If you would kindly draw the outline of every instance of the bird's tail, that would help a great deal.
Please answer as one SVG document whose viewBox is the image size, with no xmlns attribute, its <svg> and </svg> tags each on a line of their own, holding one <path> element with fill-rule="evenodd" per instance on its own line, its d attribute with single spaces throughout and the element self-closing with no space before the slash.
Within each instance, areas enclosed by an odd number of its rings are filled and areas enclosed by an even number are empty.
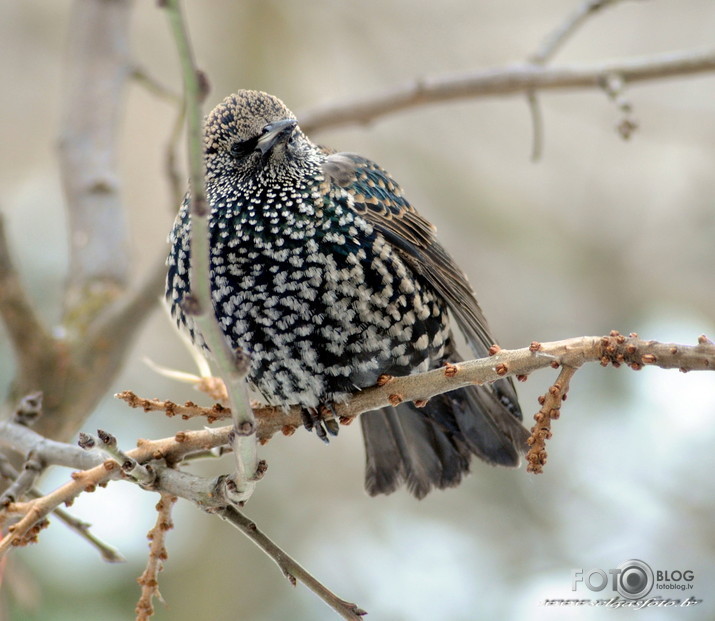
<svg viewBox="0 0 715 621">
<path fill-rule="evenodd" d="M 526 440 L 529 434 L 520 422 L 521 416 L 511 382 L 500 380 L 491 386 L 472 386 L 434 397 L 423 408 L 418 408 L 411 402 L 363 414 L 360 418 L 363 431 L 366 453 L 365 487 L 370 495 L 389 494 L 404 483 L 410 492 L 418 498 L 424 497 L 433 487 L 444 488 L 456 486 L 468 471 L 472 454 L 491 464 L 516 467 L 527 448 Z"/>
</svg>

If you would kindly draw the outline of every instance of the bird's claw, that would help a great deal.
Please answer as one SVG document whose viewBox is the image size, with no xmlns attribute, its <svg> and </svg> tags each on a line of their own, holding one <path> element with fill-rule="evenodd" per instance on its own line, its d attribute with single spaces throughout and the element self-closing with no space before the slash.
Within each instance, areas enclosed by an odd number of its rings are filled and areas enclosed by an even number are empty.
<svg viewBox="0 0 715 621">
<path fill-rule="evenodd" d="M 322 405 L 317 408 L 302 408 L 301 414 L 304 427 L 309 431 L 315 430 L 316 435 L 325 443 L 329 443 L 329 435 L 337 436 L 339 431 L 339 424 L 335 416 L 332 406 L 328 405 Z"/>
</svg>

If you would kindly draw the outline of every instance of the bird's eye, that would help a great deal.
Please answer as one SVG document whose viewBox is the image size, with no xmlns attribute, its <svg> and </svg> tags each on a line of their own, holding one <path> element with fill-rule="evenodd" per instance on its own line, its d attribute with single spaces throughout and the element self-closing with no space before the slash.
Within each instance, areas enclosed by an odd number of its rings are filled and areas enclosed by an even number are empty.
<svg viewBox="0 0 715 621">
<path fill-rule="evenodd" d="M 241 158 L 247 156 L 255 150 L 257 142 L 257 138 L 252 138 L 250 139 L 236 142 L 231 145 L 230 150 L 231 155 L 237 158 Z"/>
</svg>

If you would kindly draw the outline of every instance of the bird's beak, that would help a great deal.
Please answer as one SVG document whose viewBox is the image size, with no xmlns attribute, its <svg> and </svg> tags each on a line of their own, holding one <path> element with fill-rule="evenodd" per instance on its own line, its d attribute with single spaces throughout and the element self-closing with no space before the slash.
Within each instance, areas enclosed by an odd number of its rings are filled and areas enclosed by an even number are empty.
<svg viewBox="0 0 715 621">
<path fill-rule="evenodd" d="M 262 134 L 259 138 L 256 145 L 256 150 L 260 150 L 263 156 L 267 153 L 274 147 L 276 143 L 282 140 L 287 141 L 290 137 L 293 131 L 297 125 L 297 121 L 293 119 L 286 119 L 271 123 L 265 126 Z"/>
</svg>

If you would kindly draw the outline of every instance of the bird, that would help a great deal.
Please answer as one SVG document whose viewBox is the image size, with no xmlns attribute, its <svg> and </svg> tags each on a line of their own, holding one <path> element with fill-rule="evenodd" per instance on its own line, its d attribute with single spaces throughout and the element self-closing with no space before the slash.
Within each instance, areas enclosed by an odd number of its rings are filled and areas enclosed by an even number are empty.
<svg viewBox="0 0 715 621">
<path fill-rule="evenodd" d="M 225 98 L 205 117 L 203 142 L 209 231 L 210 281 L 214 314 L 229 346 L 250 353 L 249 384 L 269 406 L 301 406 L 306 427 L 315 429 L 322 438 L 337 434 L 337 423 L 330 415 L 333 407 L 383 379 L 423 372 L 462 360 L 455 341 L 455 323 L 475 357 L 485 357 L 494 341 L 467 277 L 436 238 L 436 228 L 416 211 L 392 176 L 375 162 L 354 153 L 336 151 L 313 143 L 301 130 L 296 117 L 278 97 L 259 91 L 241 90 Z M 455 487 L 469 471 L 473 455 L 492 465 L 518 466 L 528 437 L 511 377 L 486 385 L 474 385 L 437 396 L 424 403 L 405 402 L 360 415 L 366 456 L 365 487 L 369 495 L 388 494 L 403 486 L 420 499 L 433 489 Z M 202 335 L 182 302 L 190 292 L 191 220 L 188 192 L 170 231 L 166 299 L 172 317 L 197 348 L 208 350 Z"/>
</svg>

